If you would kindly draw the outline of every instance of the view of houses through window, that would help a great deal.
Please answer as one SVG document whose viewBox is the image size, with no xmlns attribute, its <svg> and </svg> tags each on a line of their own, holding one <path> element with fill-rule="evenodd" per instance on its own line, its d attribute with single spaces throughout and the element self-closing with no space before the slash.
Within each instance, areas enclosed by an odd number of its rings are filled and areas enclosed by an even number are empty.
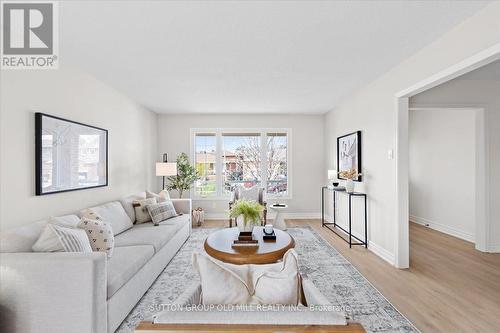
<svg viewBox="0 0 500 333">
<path fill-rule="evenodd" d="M 226 196 L 233 191 L 235 186 L 242 186 L 248 188 L 258 185 L 267 188 L 268 194 L 284 196 L 289 194 L 288 185 L 288 131 L 265 131 L 231 132 L 221 131 L 207 132 L 194 132 L 195 163 L 196 167 L 202 178 L 197 181 L 194 188 L 195 196 L 200 197 Z"/>
</svg>

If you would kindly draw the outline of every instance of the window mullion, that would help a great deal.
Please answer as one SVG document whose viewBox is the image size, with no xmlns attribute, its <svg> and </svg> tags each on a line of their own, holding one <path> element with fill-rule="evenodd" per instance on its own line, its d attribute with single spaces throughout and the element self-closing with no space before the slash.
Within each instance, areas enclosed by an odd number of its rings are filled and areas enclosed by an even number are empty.
<svg viewBox="0 0 500 333">
<path fill-rule="evenodd" d="M 219 130 L 216 134 L 216 191 L 217 197 L 221 197 L 223 194 L 223 179 L 222 174 L 223 170 L 222 155 L 222 140 L 220 131 Z"/>
<path fill-rule="evenodd" d="M 267 190 L 267 160 L 267 139 L 266 132 L 264 131 L 262 132 L 261 133 L 261 159 L 260 163 L 261 175 L 261 183 L 265 190 L 266 192 Z"/>
</svg>

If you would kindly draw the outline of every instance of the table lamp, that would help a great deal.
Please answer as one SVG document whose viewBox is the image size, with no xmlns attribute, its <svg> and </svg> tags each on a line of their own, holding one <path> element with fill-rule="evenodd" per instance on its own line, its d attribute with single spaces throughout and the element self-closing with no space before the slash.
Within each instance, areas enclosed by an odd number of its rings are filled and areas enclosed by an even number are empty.
<svg viewBox="0 0 500 333">
<path fill-rule="evenodd" d="M 162 189 L 165 189 L 165 177 L 168 176 L 172 176 L 177 175 L 177 163 L 175 162 L 168 162 L 168 156 L 165 152 L 165 154 L 163 154 L 163 162 L 157 162 L 156 165 L 156 176 L 162 176 L 163 178 L 163 184 Z"/>
</svg>

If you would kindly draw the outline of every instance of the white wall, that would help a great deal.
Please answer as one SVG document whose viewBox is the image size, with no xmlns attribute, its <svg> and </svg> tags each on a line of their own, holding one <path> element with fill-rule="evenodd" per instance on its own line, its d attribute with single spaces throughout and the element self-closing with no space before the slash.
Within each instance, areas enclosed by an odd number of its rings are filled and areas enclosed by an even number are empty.
<svg viewBox="0 0 500 333">
<path fill-rule="evenodd" d="M 154 174 L 154 163 L 157 151 L 157 115 L 138 106 L 115 90 L 84 73 L 64 66 L 57 70 L 22 70 L 1 72 L 0 132 L 0 184 L 0 225 L 2 229 L 16 226 L 51 216 L 69 213 L 85 207 L 121 197 L 156 185 L 157 180 Z M 104 128 L 109 130 L 109 186 L 95 189 L 90 189 L 35 197 L 34 180 L 35 153 L 34 144 L 34 115 L 37 111 Z"/>
<path fill-rule="evenodd" d="M 475 173 L 476 151 L 476 111 L 469 109 L 428 109 L 411 111 L 409 115 L 410 195 L 410 221 L 422 224 L 427 224 L 432 228 L 469 241 L 474 242 L 475 226 Z"/>
<path fill-rule="evenodd" d="M 395 94 L 483 50 L 500 43 L 500 2 L 494 2 L 444 35 L 440 38 L 375 81 L 345 99 L 340 105 L 326 115 L 325 122 L 325 132 L 326 146 L 335 147 L 336 137 L 356 130 L 363 130 L 363 171 L 366 175 L 364 182 L 358 188 L 367 192 L 369 197 L 369 232 L 370 248 L 389 262 L 394 262 L 397 230 L 396 187 L 396 159 L 388 159 L 388 150 L 395 149 L 396 132 L 396 99 Z M 325 169 L 335 167 L 335 149 L 328 148 Z"/>
<path fill-rule="evenodd" d="M 487 161 L 487 189 L 489 194 L 486 198 L 487 202 L 487 216 L 490 222 L 490 229 L 486 231 L 489 238 L 487 241 L 487 251 L 500 252 L 500 204 L 500 173 L 497 171 L 500 170 L 500 80 L 469 80 L 466 75 L 464 78 L 458 78 L 449 82 L 412 97 L 410 101 L 412 107 L 425 106 L 450 107 L 481 107 L 485 109 L 485 122 Z"/>
<path fill-rule="evenodd" d="M 323 126 L 323 115 L 286 115 L 282 116 L 274 115 L 159 115 L 159 154 L 168 153 L 171 160 L 181 152 L 190 153 L 190 128 L 292 128 L 291 143 L 292 173 L 290 177 L 293 199 L 286 200 L 289 205 L 287 215 L 291 217 L 317 217 L 320 213 L 320 188 L 324 185 Z M 192 205 L 203 207 L 210 217 L 226 217 L 227 200 L 197 200 Z M 172 191 L 173 196 L 177 193 Z"/>
</svg>

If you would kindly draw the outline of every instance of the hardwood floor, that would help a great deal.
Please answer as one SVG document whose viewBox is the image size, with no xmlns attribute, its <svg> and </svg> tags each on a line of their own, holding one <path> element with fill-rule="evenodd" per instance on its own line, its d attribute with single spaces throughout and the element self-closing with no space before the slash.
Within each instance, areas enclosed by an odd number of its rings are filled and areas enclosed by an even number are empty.
<svg viewBox="0 0 500 333">
<path fill-rule="evenodd" d="M 406 270 L 396 269 L 371 252 L 361 247 L 350 248 L 340 238 L 321 226 L 320 220 L 287 220 L 288 227 L 308 225 L 312 227 L 344 256 L 402 313 L 422 332 L 500 332 L 500 254 L 487 254 L 475 250 L 473 244 L 410 222 L 410 268 Z M 204 227 L 227 226 L 227 221 L 206 221 Z"/>
</svg>

